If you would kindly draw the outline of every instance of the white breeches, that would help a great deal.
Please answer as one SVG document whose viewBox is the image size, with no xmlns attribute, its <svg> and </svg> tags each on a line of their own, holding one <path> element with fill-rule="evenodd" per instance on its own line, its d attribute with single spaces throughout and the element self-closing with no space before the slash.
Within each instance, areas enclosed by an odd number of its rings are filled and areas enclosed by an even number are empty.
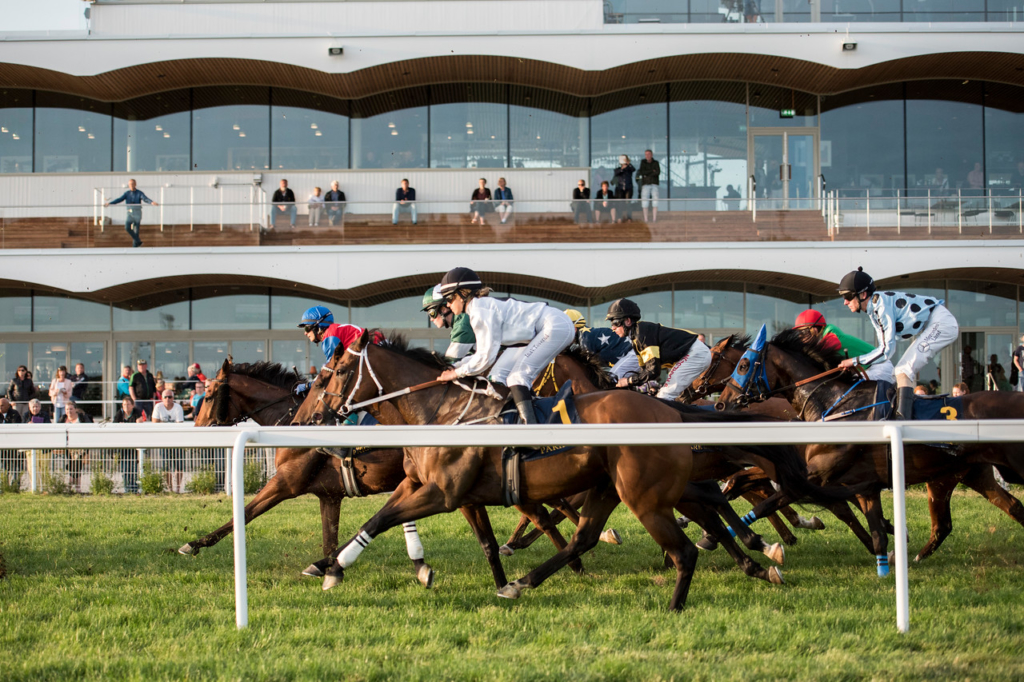
<svg viewBox="0 0 1024 682">
<path fill-rule="evenodd" d="M 507 350 L 492 367 L 490 375 L 496 382 L 494 369 L 498 368 L 502 373 L 505 366 L 509 368 L 504 383 L 508 386 L 522 386 L 530 388 L 537 377 L 554 358 L 574 341 L 576 329 L 573 323 L 562 311 L 549 307 L 537 322 L 534 339 L 524 347 Z"/>
<path fill-rule="evenodd" d="M 944 305 L 938 305 L 931 312 L 928 322 L 913 341 L 898 363 L 895 368 L 896 374 L 902 374 L 909 378 L 911 382 L 915 382 L 919 371 L 944 348 L 952 344 L 958 337 L 959 327 L 955 318 Z"/>
<path fill-rule="evenodd" d="M 687 354 L 670 369 L 665 383 L 658 392 L 656 397 L 668 400 L 675 400 L 699 376 L 710 366 L 712 358 L 709 348 L 701 341 L 695 340 Z"/>
</svg>

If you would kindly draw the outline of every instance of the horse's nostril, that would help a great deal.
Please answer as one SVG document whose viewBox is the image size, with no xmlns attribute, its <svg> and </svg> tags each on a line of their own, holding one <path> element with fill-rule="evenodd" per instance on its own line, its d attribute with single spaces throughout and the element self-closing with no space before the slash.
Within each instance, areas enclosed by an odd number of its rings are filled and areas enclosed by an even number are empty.
<svg viewBox="0 0 1024 682">
<path fill-rule="evenodd" d="M 715 403 L 715 407 L 716 411 L 722 412 L 726 410 L 726 405 L 724 401 L 720 401 Z"/>
<path fill-rule="evenodd" d="M 322 413 L 318 412 L 313 414 L 313 422 L 318 424 L 323 423 L 324 419 L 324 417 Z"/>
</svg>

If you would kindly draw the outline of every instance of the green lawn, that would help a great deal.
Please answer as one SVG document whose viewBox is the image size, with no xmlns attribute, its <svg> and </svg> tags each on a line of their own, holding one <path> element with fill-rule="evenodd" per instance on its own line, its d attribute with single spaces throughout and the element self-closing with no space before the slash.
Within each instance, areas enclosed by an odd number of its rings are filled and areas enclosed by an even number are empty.
<svg viewBox="0 0 1024 682">
<path fill-rule="evenodd" d="M 701 556 L 684 613 L 666 611 L 674 575 L 662 568 L 660 552 L 631 515 L 620 507 L 611 521 L 625 539 L 622 547 L 603 545 L 585 558 L 586 577 L 563 572 L 517 601 L 498 600 L 482 555 L 461 515 L 433 518 L 419 524 L 429 560 L 438 574 L 434 589 L 426 591 L 414 579 L 400 532 L 392 531 L 374 542 L 338 588 L 323 594 L 319 580 L 300 577 L 299 571 L 319 555 L 319 512 L 314 497 L 288 502 L 257 521 L 248 530 L 250 629 L 239 633 L 234 626 L 231 538 L 193 558 L 178 555 L 175 548 L 227 520 L 231 505 L 223 497 L 81 498 L 21 495 L 0 495 L 0 550 L 6 558 L 8 578 L 0 582 L 0 680 L 139 679 L 521 680 L 802 679 L 1007 679 L 1024 677 L 1023 529 L 976 496 L 957 493 L 954 503 L 955 532 L 932 558 L 911 568 L 911 632 L 896 633 L 893 579 L 877 579 L 872 558 L 834 518 L 823 513 L 827 531 L 797 531 L 801 544 L 788 550 L 784 587 L 745 578 L 722 551 Z M 925 496 L 914 491 L 909 502 L 912 553 L 927 539 L 928 525 Z M 380 497 L 343 504 L 342 537 L 348 537 L 384 500 Z M 504 561 L 510 578 L 518 577 L 553 551 L 546 540 Z M 498 538 L 505 538 L 517 519 L 509 510 L 491 510 Z M 772 538 L 767 522 L 754 527 Z"/>
</svg>

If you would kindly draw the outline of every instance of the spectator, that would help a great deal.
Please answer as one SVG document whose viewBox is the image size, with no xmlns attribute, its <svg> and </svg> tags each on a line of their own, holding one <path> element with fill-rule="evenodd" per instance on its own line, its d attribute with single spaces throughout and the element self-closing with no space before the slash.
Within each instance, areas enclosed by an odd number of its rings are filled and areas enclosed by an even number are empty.
<svg viewBox="0 0 1024 682">
<path fill-rule="evenodd" d="M 86 451 L 75 449 L 66 451 L 71 486 L 79 492 L 82 492 L 81 485 L 81 475 L 86 463 Z M 66 413 L 60 418 L 60 423 L 71 424 L 79 424 L 94 423 L 87 413 L 78 409 L 73 399 L 66 404 Z"/>
<path fill-rule="evenodd" d="M 52 381 L 49 390 L 49 396 L 54 408 L 54 422 L 60 422 L 65 412 L 65 406 L 71 398 L 73 385 L 67 375 L 67 371 L 66 367 L 62 365 L 57 370 L 56 375 Z"/>
<path fill-rule="evenodd" d="M 80 401 L 85 399 L 85 394 L 88 388 L 88 378 L 84 371 L 84 363 L 77 363 L 75 366 L 75 374 L 70 377 L 73 384 L 72 393 L 72 398 L 76 401 Z"/>
<path fill-rule="evenodd" d="M 949 195 L 949 179 L 945 176 L 942 167 L 937 167 L 935 171 L 933 185 L 934 195 L 938 197 L 943 197 Z"/>
<path fill-rule="evenodd" d="M 129 390 L 130 396 L 138 409 L 148 417 L 153 413 L 153 398 L 156 394 L 156 385 L 155 380 L 148 370 L 146 361 L 140 358 L 137 362 L 137 370 L 131 377 L 129 384 Z"/>
<path fill-rule="evenodd" d="M 492 209 L 491 198 L 492 198 L 490 189 L 486 187 L 486 179 L 480 178 L 478 182 L 478 188 L 474 190 L 471 196 L 470 210 L 473 216 L 470 224 L 476 224 L 479 219 L 479 225 L 484 225 L 484 215 Z"/>
<path fill-rule="evenodd" d="M 705 333 L 698 333 L 697 336 L 697 340 L 706 345 L 707 345 Z"/>
<path fill-rule="evenodd" d="M 601 182 L 601 188 L 597 193 L 595 198 L 596 202 L 594 208 L 594 223 L 600 223 L 601 216 L 601 212 L 604 208 L 610 211 L 610 218 L 612 222 L 616 222 L 616 210 L 614 202 L 610 200 L 614 199 L 614 194 L 610 189 L 609 183 L 606 181 Z"/>
<path fill-rule="evenodd" d="M 1021 342 L 1014 350 L 1012 356 L 1012 363 L 1017 372 L 1017 380 L 1015 390 L 1019 392 L 1024 391 L 1024 336 L 1021 336 Z"/>
<path fill-rule="evenodd" d="M 574 223 L 578 225 L 583 225 L 591 222 L 592 216 L 589 202 L 591 195 L 590 189 L 586 185 L 586 181 L 582 179 L 578 181 L 577 187 L 573 191 L 573 197 L 572 208 L 574 216 Z"/>
<path fill-rule="evenodd" d="M 275 191 L 272 197 L 273 210 L 274 214 L 270 222 L 271 228 L 276 223 L 276 219 L 279 215 L 288 214 L 291 228 L 294 228 L 296 223 L 297 210 L 294 193 L 288 186 L 288 181 L 282 178 L 279 189 Z"/>
<path fill-rule="evenodd" d="M 731 184 L 726 186 L 726 194 L 724 198 L 727 210 L 737 210 L 739 207 L 740 199 L 742 198 L 740 193 Z"/>
<path fill-rule="evenodd" d="M 973 390 L 977 388 L 975 384 L 977 378 L 980 373 L 980 368 L 979 363 L 972 357 L 972 347 L 966 344 L 963 348 L 961 360 L 961 381 Z"/>
<path fill-rule="evenodd" d="M 970 389 L 966 383 L 961 382 L 953 386 L 951 394 L 954 397 L 959 397 L 970 393 Z"/>
<path fill-rule="evenodd" d="M 182 406 L 174 401 L 174 394 L 172 390 L 168 389 L 161 393 L 161 401 L 155 405 L 152 414 L 152 421 L 155 423 L 159 422 L 168 423 L 179 423 L 184 421 L 184 416 Z"/>
<path fill-rule="evenodd" d="M 756 23 L 760 17 L 759 0 L 743 0 L 744 13 L 745 23 Z"/>
<path fill-rule="evenodd" d="M 196 387 L 192 390 L 190 397 L 190 412 L 188 416 L 189 420 L 194 420 L 201 410 L 210 382 L 208 381 L 197 383 Z"/>
<path fill-rule="evenodd" d="M 968 173 L 967 177 L 968 187 L 973 190 L 980 190 L 984 188 L 984 174 L 981 162 L 976 162 L 973 169 Z"/>
<path fill-rule="evenodd" d="M 37 398 L 32 398 L 28 403 L 28 409 L 22 416 L 23 423 L 31 423 L 35 424 L 48 423 L 52 421 L 50 414 L 42 408 L 42 404 Z"/>
<path fill-rule="evenodd" d="M 199 380 L 205 382 L 208 378 L 202 373 L 200 364 L 195 362 L 192 366 L 196 369 L 196 375 Z"/>
<path fill-rule="evenodd" d="M 184 455 L 182 450 L 178 448 L 169 448 L 161 451 L 168 489 L 173 492 L 180 488 L 184 465 Z M 182 406 L 174 401 L 173 391 L 167 389 L 161 393 L 162 400 L 153 409 L 152 419 L 153 423 L 184 423 L 184 416 Z"/>
<path fill-rule="evenodd" d="M 141 220 L 142 214 L 141 207 L 143 202 L 156 207 L 160 204 L 151 200 L 141 191 L 136 189 L 136 182 L 133 178 L 128 183 L 128 190 L 118 198 L 106 203 L 105 206 L 125 202 L 127 208 L 125 230 L 133 238 L 133 247 L 142 247 L 141 234 Z"/>
<path fill-rule="evenodd" d="M 122 399 L 126 397 L 130 397 L 130 393 L 129 389 L 131 374 L 131 369 L 130 365 L 124 365 L 121 371 L 121 375 L 116 384 L 116 395 L 117 399 Z"/>
<path fill-rule="evenodd" d="M 203 384 L 204 380 L 199 378 L 198 373 L 197 365 L 193 364 L 188 366 L 186 379 L 182 383 L 182 391 L 187 392 L 195 389 Z"/>
<path fill-rule="evenodd" d="M 76 424 L 80 424 L 93 423 L 91 416 L 83 410 L 80 410 L 74 400 L 69 400 L 65 407 L 65 414 L 60 418 L 59 423 Z"/>
<path fill-rule="evenodd" d="M 118 450 L 119 466 L 125 494 L 137 493 L 137 479 L 139 472 L 138 455 L 136 450 L 128 449 Z M 112 421 L 116 424 L 136 423 L 144 419 L 143 414 L 136 406 L 131 396 L 125 396 L 121 402 L 121 407 L 114 416 Z"/>
<path fill-rule="evenodd" d="M 334 180 L 331 184 L 331 189 L 325 196 L 326 207 L 330 225 L 334 226 L 338 223 L 343 221 L 345 207 L 346 197 L 344 192 L 340 191 L 338 182 Z"/>
<path fill-rule="evenodd" d="M 998 361 L 998 357 L 995 353 L 990 356 L 990 363 L 986 366 L 985 390 L 992 391 L 1011 390 L 1003 366 Z"/>
<path fill-rule="evenodd" d="M 631 200 L 633 197 L 633 176 L 636 169 L 631 165 L 628 155 L 620 155 L 619 160 L 620 166 L 613 171 L 613 180 L 615 184 L 615 198 L 619 200 Z M 622 207 L 623 216 L 619 218 L 619 222 L 632 219 L 631 201 L 624 201 Z"/>
<path fill-rule="evenodd" d="M 0 397 L 0 424 L 19 424 L 23 421 L 21 416 L 12 404 L 7 397 Z"/>
<path fill-rule="evenodd" d="M 645 158 L 641 161 L 639 170 L 637 172 L 637 179 L 640 189 L 641 204 L 645 222 L 648 222 L 648 207 L 652 210 L 650 222 L 655 223 L 657 219 L 658 202 L 660 190 L 660 163 L 654 159 L 652 150 L 648 149 L 645 153 Z"/>
<path fill-rule="evenodd" d="M 321 187 L 315 187 L 313 192 L 308 199 L 309 219 L 309 226 L 318 226 L 322 212 L 324 208 L 325 200 L 321 193 Z"/>
<path fill-rule="evenodd" d="M 397 225 L 400 212 L 410 212 L 413 226 L 417 224 L 416 196 L 416 190 L 410 187 L 408 179 L 402 179 L 401 183 L 401 187 L 396 190 L 396 202 L 393 206 L 393 225 Z"/>
<path fill-rule="evenodd" d="M 155 402 L 157 403 L 160 401 L 155 399 L 162 395 L 166 388 L 166 384 L 164 380 L 160 377 L 158 372 L 158 375 L 155 379 L 155 392 L 154 390 Z"/>
<path fill-rule="evenodd" d="M 6 396 L 17 408 L 22 410 L 27 409 L 27 402 L 36 396 L 37 390 L 29 374 L 26 366 L 20 365 L 16 371 L 15 377 L 12 378 L 7 389 Z"/>
<path fill-rule="evenodd" d="M 494 191 L 495 208 L 502 224 L 505 224 L 508 218 L 511 217 L 513 210 L 513 203 L 514 198 L 510 189 L 506 185 L 506 179 L 502 177 L 498 179 L 498 188 Z"/>
<path fill-rule="evenodd" d="M 914 392 L 915 395 L 927 396 L 929 393 L 927 387 L 919 384 L 915 387 Z"/>
<path fill-rule="evenodd" d="M 932 379 L 928 383 L 929 392 L 933 395 L 938 395 L 940 391 L 939 381 Z"/>
</svg>

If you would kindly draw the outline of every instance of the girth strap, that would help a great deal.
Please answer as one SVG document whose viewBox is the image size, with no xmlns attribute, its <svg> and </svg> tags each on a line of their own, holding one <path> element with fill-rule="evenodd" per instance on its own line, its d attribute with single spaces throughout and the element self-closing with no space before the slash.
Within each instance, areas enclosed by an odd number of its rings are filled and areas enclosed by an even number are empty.
<svg viewBox="0 0 1024 682">
<path fill-rule="evenodd" d="M 359 487 L 354 468 L 354 459 L 352 449 L 344 449 L 345 456 L 341 458 L 341 473 L 343 485 L 347 496 L 352 498 L 365 496 Z"/>
<path fill-rule="evenodd" d="M 520 473 L 519 469 L 520 461 L 520 453 L 518 448 L 507 447 L 502 450 L 502 491 L 504 503 L 506 507 L 518 505 L 520 501 Z"/>
</svg>

